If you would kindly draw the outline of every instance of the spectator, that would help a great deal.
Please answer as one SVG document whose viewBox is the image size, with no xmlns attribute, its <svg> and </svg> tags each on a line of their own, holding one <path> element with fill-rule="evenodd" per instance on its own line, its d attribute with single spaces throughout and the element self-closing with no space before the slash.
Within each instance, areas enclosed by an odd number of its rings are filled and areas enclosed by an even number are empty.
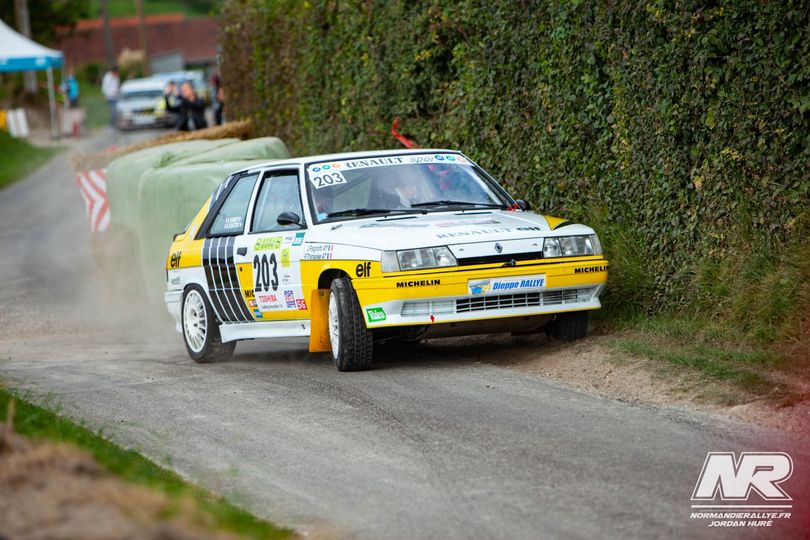
<svg viewBox="0 0 810 540">
<path fill-rule="evenodd" d="M 164 89 L 164 96 L 167 110 L 174 112 L 177 116 L 177 121 L 176 126 L 179 131 L 190 131 L 207 127 L 207 123 L 205 119 L 205 101 L 199 97 L 190 82 L 182 82 L 180 89 L 180 95 L 174 96 L 174 90 L 177 86 L 171 83 Z"/>
<path fill-rule="evenodd" d="M 110 111 L 110 127 L 114 128 L 116 124 L 116 106 L 119 94 L 120 82 L 117 66 L 113 65 L 104 75 L 102 81 L 102 92 L 108 104 Z"/>
<path fill-rule="evenodd" d="M 216 125 L 223 125 L 223 112 L 225 101 L 225 96 L 223 87 L 218 87 L 216 95 L 215 116 L 215 121 Z"/>
<path fill-rule="evenodd" d="M 67 101 L 70 108 L 75 108 L 79 107 L 79 86 L 72 69 L 70 69 L 66 78 L 63 82 L 60 88 Z"/>
</svg>

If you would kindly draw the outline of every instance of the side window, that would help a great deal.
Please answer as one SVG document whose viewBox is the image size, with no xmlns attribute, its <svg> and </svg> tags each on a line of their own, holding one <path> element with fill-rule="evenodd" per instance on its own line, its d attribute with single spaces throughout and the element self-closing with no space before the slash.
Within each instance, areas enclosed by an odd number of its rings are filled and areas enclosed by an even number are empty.
<svg viewBox="0 0 810 540">
<path fill-rule="evenodd" d="M 292 224 L 282 226 L 277 223 L 278 216 L 284 212 L 291 212 L 300 217 L 302 224 L 304 219 L 299 190 L 299 180 L 297 171 L 272 172 L 264 179 L 255 206 L 251 232 L 269 232 L 298 229 L 300 226 Z"/>
<path fill-rule="evenodd" d="M 258 172 L 256 174 L 239 178 L 236 185 L 231 190 L 212 223 L 208 234 L 211 236 L 241 234 L 244 230 L 245 221 L 249 204 L 254 187 L 258 177 Z"/>
</svg>

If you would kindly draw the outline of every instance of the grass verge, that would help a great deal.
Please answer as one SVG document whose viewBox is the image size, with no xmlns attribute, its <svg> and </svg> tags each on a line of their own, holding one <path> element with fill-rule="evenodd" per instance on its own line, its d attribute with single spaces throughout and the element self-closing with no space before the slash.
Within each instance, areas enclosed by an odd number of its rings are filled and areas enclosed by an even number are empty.
<svg viewBox="0 0 810 540">
<path fill-rule="evenodd" d="M 80 79 L 79 81 L 80 93 L 80 105 L 85 111 L 86 116 L 85 123 L 87 129 L 92 130 L 106 126 L 109 122 L 109 108 L 105 99 L 101 92 L 100 86 Z"/>
<path fill-rule="evenodd" d="M 61 148 L 43 148 L 35 146 L 25 140 L 12 138 L 6 131 L 0 130 L 0 189 L 23 178 L 29 173 L 47 161 L 53 156 L 62 150 Z"/>
<path fill-rule="evenodd" d="M 670 377 L 688 373 L 695 386 L 702 386 L 707 381 L 719 381 L 735 391 L 715 400 L 729 405 L 762 398 L 774 405 L 789 405 L 810 397 L 810 294 L 810 212 L 791 223 L 792 235 L 785 243 L 757 243 L 741 232 L 730 232 L 727 244 L 708 255 L 685 263 L 682 275 L 672 277 L 682 284 L 682 297 L 662 302 L 658 295 L 659 285 L 653 277 L 648 258 L 643 257 L 644 247 L 631 227 L 596 218 L 610 262 L 610 274 L 604 310 L 596 315 L 600 326 L 606 333 L 613 333 L 614 350 L 651 360 L 653 369 L 664 368 Z"/>
<path fill-rule="evenodd" d="M 616 331 L 612 338 L 612 347 L 615 352 L 651 360 L 659 367 L 664 378 L 678 379 L 683 383 L 681 375 L 690 374 L 687 384 L 702 388 L 703 400 L 722 405 L 734 405 L 765 398 L 769 403 L 779 406 L 791 405 L 802 399 L 801 391 L 786 383 L 781 375 L 785 372 L 787 360 L 775 353 L 751 345 L 744 340 L 732 340 L 730 330 L 701 319 L 659 315 L 642 319 L 624 320 L 615 325 Z M 721 391 L 712 382 L 724 383 L 726 387 Z M 710 391 L 713 386 L 717 392 Z"/>
<path fill-rule="evenodd" d="M 231 532 L 248 538 L 263 539 L 278 539 L 292 537 L 292 532 L 257 518 L 251 514 L 234 506 L 225 500 L 187 482 L 175 473 L 157 465 L 135 451 L 123 449 L 104 438 L 103 433 L 97 434 L 59 414 L 59 410 L 52 411 L 33 403 L 25 396 L 21 396 L 9 389 L 0 387 L 0 420 L 5 420 L 9 407 L 9 402 L 14 400 L 16 411 L 14 422 L 17 433 L 30 438 L 74 445 L 91 454 L 102 467 L 116 476 L 128 482 L 164 492 L 180 505 L 182 500 L 190 499 L 215 529 Z"/>
</svg>

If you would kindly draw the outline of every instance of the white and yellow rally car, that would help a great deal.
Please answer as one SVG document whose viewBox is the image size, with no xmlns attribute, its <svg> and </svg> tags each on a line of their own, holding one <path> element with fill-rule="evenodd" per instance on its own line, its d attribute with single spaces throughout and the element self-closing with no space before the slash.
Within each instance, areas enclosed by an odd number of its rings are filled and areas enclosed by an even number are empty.
<svg viewBox="0 0 810 540">
<path fill-rule="evenodd" d="M 586 226 L 527 211 L 525 202 L 515 200 L 486 172 L 460 152 L 444 150 L 407 150 L 335 154 L 291 159 L 238 171 L 226 179 L 181 234 L 176 235 L 168 255 L 166 304 L 184 338 L 187 351 L 195 361 L 206 362 L 231 356 L 237 340 L 308 336 L 310 352 L 331 352 L 338 371 L 365 370 L 371 365 L 374 342 L 502 332 L 530 332 L 542 329 L 557 339 L 569 341 L 587 334 L 588 310 L 598 309 L 609 268 L 596 233 Z"/>
</svg>

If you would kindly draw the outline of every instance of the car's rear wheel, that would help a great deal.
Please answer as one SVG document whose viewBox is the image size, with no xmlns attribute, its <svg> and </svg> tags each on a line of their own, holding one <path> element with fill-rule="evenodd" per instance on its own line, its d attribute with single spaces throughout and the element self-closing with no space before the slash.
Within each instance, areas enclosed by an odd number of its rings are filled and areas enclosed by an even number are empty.
<svg viewBox="0 0 810 540">
<path fill-rule="evenodd" d="M 232 356 L 235 348 L 235 342 L 222 343 L 216 318 L 202 288 L 196 285 L 192 285 L 184 291 L 181 310 L 181 323 L 184 341 L 189 356 L 197 363 L 207 363 L 226 359 Z"/>
<path fill-rule="evenodd" d="M 369 369 L 372 361 L 373 351 L 373 341 L 372 332 L 366 327 L 361 307 L 356 294 L 349 279 L 344 277 L 332 281 L 328 306 L 328 327 L 333 360 L 336 367 L 339 371 L 355 371 Z"/>
<path fill-rule="evenodd" d="M 587 336 L 588 326 L 588 311 L 579 311 L 577 312 L 563 313 L 556 315 L 555 319 L 548 324 L 546 328 L 547 334 L 556 340 L 564 342 L 570 342 Z"/>
</svg>

